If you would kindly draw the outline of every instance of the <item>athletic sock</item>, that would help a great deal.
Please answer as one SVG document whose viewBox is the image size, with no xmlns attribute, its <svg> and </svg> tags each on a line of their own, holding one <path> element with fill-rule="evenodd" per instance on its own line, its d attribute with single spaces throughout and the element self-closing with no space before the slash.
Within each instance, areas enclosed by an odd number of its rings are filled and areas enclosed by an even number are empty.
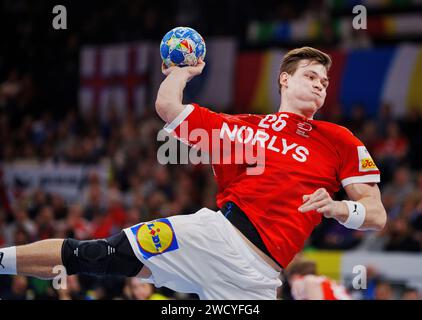
<svg viewBox="0 0 422 320">
<path fill-rule="evenodd" d="M 13 246 L 12 247 L 0 248 L 0 274 L 16 275 L 17 274 L 16 261 L 16 248 L 17 247 Z"/>
</svg>

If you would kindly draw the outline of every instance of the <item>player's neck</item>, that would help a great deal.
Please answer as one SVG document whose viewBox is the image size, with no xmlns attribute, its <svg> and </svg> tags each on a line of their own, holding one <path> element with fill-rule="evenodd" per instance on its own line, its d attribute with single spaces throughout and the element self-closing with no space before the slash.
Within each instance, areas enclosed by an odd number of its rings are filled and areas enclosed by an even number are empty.
<svg viewBox="0 0 422 320">
<path fill-rule="evenodd" d="M 280 107 L 278 112 L 286 112 L 293 113 L 299 115 L 308 119 L 313 119 L 315 112 L 311 111 L 307 112 L 306 110 L 301 110 L 297 108 L 293 107 L 292 108 L 289 104 L 285 104 L 281 103 Z"/>
</svg>

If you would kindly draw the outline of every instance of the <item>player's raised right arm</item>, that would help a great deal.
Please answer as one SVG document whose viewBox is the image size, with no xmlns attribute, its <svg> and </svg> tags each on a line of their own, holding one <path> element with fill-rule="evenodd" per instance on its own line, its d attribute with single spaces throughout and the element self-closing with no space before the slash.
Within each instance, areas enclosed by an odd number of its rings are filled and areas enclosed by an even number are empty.
<svg viewBox="0 0 422 320">
<path fill-rule="evenodd" d="M 157 113 L 166 123 L 170 123 L 181 113 L 184 108 L 183 101 L 183 92 L 187 82 L 191 80 L 195 76 L 201 74 L 205 64 L 201 59 L 196 66 L 179 67 L 175 66 L 166 69 L 163 63 L 162 71 L 166 78 L 161 84 L 159 88 L 155 105 Z"/>
</svg>

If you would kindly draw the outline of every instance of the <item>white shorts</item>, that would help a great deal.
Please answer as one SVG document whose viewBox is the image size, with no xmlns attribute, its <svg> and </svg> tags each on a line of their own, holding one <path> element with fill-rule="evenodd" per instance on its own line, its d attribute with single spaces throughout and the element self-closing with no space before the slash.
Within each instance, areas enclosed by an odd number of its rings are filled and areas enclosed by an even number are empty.
<svg viewBox="0 0 422 320">
<path fill-rule="evenodd" d="M 204 208 L 193 214 L 168 217 L 139 224 L 124 230 L 138 259 L 151 270 L 152 276 L 144 281 L 153 283 L 157 287 L 165 286 L 177 292 L 196 293 L 200 299 L 276 299 L 276 292 L 281 283 L 279 273 L 275 270 L 250 248 L 230 222 L 220 213 Z"/>
</svg>

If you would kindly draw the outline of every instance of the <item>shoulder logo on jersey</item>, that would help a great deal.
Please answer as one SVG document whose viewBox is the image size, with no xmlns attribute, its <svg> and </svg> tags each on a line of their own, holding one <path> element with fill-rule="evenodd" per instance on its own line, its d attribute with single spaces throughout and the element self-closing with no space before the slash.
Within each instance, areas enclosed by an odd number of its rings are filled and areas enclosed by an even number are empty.
<svg viewBox="0 0 422 320">
<path fill-rule="evenodd" d="M 361 172 L 374 171 L 378 171 L 378 169 L 368 151 L 365 146 L 359 146 L 357 147 L 359 162 L 359 171 Z"/>
<path fill-rule="evenodd" d="M 134 234 L 137 242 L 138 248 L 145 259 L 148 259 L 154 256 L 175 250 L 179 248 L 175 232 L 169 220 L 164 218 L 144 223 L 135 226 L 131 228 L 132 233 Z"/>
</svg>

